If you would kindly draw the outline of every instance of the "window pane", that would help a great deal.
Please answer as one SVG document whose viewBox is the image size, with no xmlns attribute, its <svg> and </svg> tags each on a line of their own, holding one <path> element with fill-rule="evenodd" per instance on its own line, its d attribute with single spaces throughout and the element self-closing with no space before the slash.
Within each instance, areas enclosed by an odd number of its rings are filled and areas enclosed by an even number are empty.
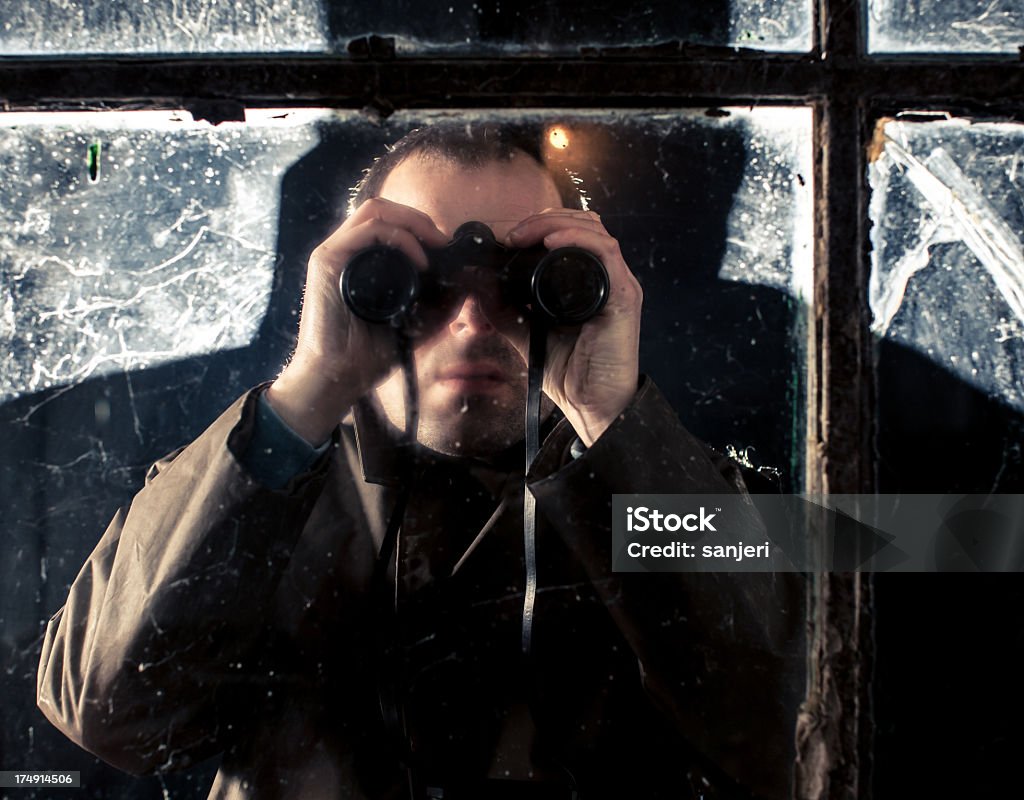
<svg viewBox="0 0 1024 800">
<path fill-rule="evenodd" d="M 783 473 L 786 485 L 798 485 L 802 471 L 802 307 L 811 275 L 811 113 L 805 108 L 733 109 L 700 112 L 398 113 L 382 124 L 356 113 L 268 111 L 243 123 L 195 124 L 183 113 L 2 115 L 3 158 L 0 340 L 12 357 L 5 365 L 0 404 L 0 495 L 11 556 L 0 571 L 3 637 L 9 644 L 2 751 L 33 754 L 26 768 L 75 764 L 87 786 L 108 797 L 169 790 L 177 797 L 206 797 L 211 777 L 200 770 L 181 777 L 131 779 L 84 755 L 39 718 L 31 703 L 41 627 L 66 599 L 67 589 L 113 512 L 138 490 L 149 463 L 193 439 L 244 389 L 277 375 L 294 340 L 307 256 L 338 224 L 351 187 L 374 156 L 410 128 L 442 118 L 501 118 L 537 123 L 545 129 L 544 157 L 553 171 L 575 175 L 645 289 L 641 366 L 665 393 L 689 429 L 710 443 Z M 794 713 L 804 694 L 801 674 L 794 674 L 785 696 L 765 694 Z"/>
<path fill-rule="evenodd" d="M 0 0 L 0 19 L 4 20 L 0 34 L 0 53 L 13 55 L 197 53 L 272 52 L 322 52 L 329 49 L 319 0 L 269 0 L 232 3 L 215 0 L 147 0 L 115 0 L 99 3 L 88 0 Z"/>
<path fill-rule="evenodd" d="M 870 298 L 874 330 L 880 338 L 881 453 L 885 480 L 922 488 L 931 480 L 933 489 L 988 491 L 1011 479 L 1019 465 L 1019 438 L 1015 435 L 1024 406 L 1024 263 L 1022 187 L 1024 183 L 1024 125 L 947 120 L 930 122 L 886 121 L 879 127 L 871 170 L 872 266 Z M 920 461 L 924 468 L 903 471 L 910 460 Z"/>
<path fill-rule="evenodd" d="M 5 315 L 0 340 L 9 356 L 0 383 L 0 401 L 121 371 L 140 369 L 218 349 L 244 346 L 252 339 L 267 308 L 273 274 L 277 224 L 277 202 L 282 173 L 317 140 L 307 112 L 276 120 L 265 114 L 245 124 L 229 123 L 215 128 L 181 113 L 154 112 L 115 114 L 0 114 L 1 167 L 9 178 L 0 217 L 7 233 L 0 259 Z"/>
<path fill-rule="evenodd" d="M 958 512 L 959 493 L 1024 492 L 1021 458 L 1024 360 L 1024 125 L 939 118 L 934 121 L 883 120 L 876 129 L 870 169 L 872 258 L 870 300 L 878 346 L 878 444 L 881 492 L 946 492 L 949 498 L 947 525 L 939 534 L 936 561 L 949 551 L 976 552 L 977 541 L 999 548 L 1002 559 L 1019 559 L 1019 521 L 996 512 Z M 1024 700 L 1017 668 L 1024 656 L 1024 639 L 1007 633 L 1006 615 L 992 610 L 1021 607 L 1021 583 L 1012 576 L 947 574 L 909 583 L 904 575 L 875 575 L 875 621 L 874 718 L 877 740 L 872 781 L 877 796 L 998 796 L 1017 779 L 1015 755 L 1024 745 L 1020 727 L 1012 715 L 991 714 L 990 709 L 1020 707 Z M 960 568 L 971 572 L 970 559 L 962 559 Z"/>
<path fill-rule="evenodd" d="M 1024 42 L 1024 8 L 1019 0 L 918 0 L 914 2 L 899 0 L 868 0 L 868 52 L 873 53 L 999 53 L 1016 54 Z"/>
<path fill-rule="evenodd" d="M 699 4 L 662 0 L 635 9 L 605 0 L 585 7 L 562 0 L 552 3 L 539 0 L 452 0 L 439 6 L 396 0 L 373 4 L 336 0 L 299 0 L 228 3 L 215 0 L 152 0 L 142 3 L 126 0 L 94 3 L 83 0 L 0 0 L 0 53 L 14 55 L 188 53 L 345 53 L 349 41 L 372 34 L 395 38 L 398 53 L 574 53 L 585 47 L 653 45 L 677 42 L 783 51 L 808 51 L 811 47 L 812 17 L 810 0 L 717 0 Z"/>
<path fill-rule="evenodd" d="M 245 123 L 193 123 L 186 113 L 2 115 L 5 174 L 14 176 L 2 209 L 9 241 L 0 258 L 4 279 L 4 345 L 12 356 L 0 381 L 0 401 L 251 344 L 267 315 L 283 231 L 277 230 L 282 175 L 334 125 L 358 132 L 359 154 L 422 120 L 398 113 L 382 131 L 356 115 L 309 111 L 284 113 L 267 111 Z M 712 327 L 727 320 L 745 347 L 757 348 L 759 336 L 781 334 L 756 306 L 766 297 L 786 306 L 792 297 L 809 295 L 810 263 L 809 111 L 769 107 L 755 113 L 731 108 L 723 118 L 691 114 L 576 114 L 563 125 L 566 148 L 548 147 L 551 162 L 574 172 L 632 250 L 639 277 L 657 289 L 647 301 L 654 319 L 645 342 L 653 366 L 696 421 L 716 419 L 718 446 L 755 449 L 773 464 L 796 474 L 795 453 L 773 420 L 754 436 L 752 415 L 720 407 L 722 391 L 745 409 L 755 407 L 737 388 L 737 381 L 760 382 L 749 364 L 725 380 L 717 361 L 736 362 L 713 344 L 696 345 Z M 707 385 L 681 374 L 663 356 L 681 346 L 691 350 L 710 379 Z M 359 176 L 354 165 L 325 204 L 338 215 L 347 187 Z M 736 303 L 710 300 L 719 289 L 736 298 Z M 701 172 L 693 163 L 716 159 L 719 165 Z M 704 233 L 714 219 L 718 238 Z M 655 171 L 636 168 L 653 162 Z"/>
</svg>

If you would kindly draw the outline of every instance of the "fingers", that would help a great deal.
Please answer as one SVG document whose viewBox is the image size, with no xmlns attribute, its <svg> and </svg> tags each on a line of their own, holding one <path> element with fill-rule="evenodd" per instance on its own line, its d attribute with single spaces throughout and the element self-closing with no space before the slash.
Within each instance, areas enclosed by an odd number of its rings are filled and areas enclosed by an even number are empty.
<svg viewBox="0 0 1024 800">
<path fill-rule="evenodd" d="M 506 236 L 506 243 L 515 247 L 528 247 L 536 244 L 543 240 L 545 236 L 557 230 L 568 227 L 577 227 L 607 234 L 598 214 L 588 211 L 565 209 L 549 209 L 521 220 Z"/>
<path fill-rule="evenodd" d="M 545 248 L 552 250 L 562 247 L 576 246 L 588 250 L 600 258 L 608 272 L 611 286 L 610 304 L 619 309 L 638 309 L 642 298 L 642 291 L 638 282 L 626 264 L 616 239 L 607 232 L 598 214 L 591 211 L 564 209 L 548 209 L 523 220 L 510 231 L 506 240 L 512 247 L 527 247 L 542 243 Z"/>
<path fill-rule="evenodd" d="M 393 362 L 395 353 L 390 331 L 383 327 L 370 325 L 354 316 L 344 304 L 339 287 L 339 277 L 356 253 L 376 245 L 395 248 L 423 270 L 428 266 L 427 249 L 443 247 L 448 237 L 439 230 L 429 216 L 416 209 L 382 199 L 371 199 L 362 205 L 322 243 L 312 252 L 309 262 L 296 353 L 315 366 L 315 370 L 330 375 L 347 376 L 346 381 L 362 389 L 370 385 Z"/>
<path fill-rule="evenodd" d="M 429 216 L 419 210 L 379 198 L 374 198 L 364 203 L 327 239 L 317 247 L 315 254 L 319 260 L 332 266 L 334 272 L 339 273 L 352 255 L 362 249 L 375 245 L 383 245 L 399 249 L 421 268 L 427 267 L 427 258 L 424 248 L 441 248 L 447 243 L 448 237 L 440 231 Z"/>
<path fill-rule="evenodd" d="M 624 260 L 618 241 L 602 230 L 598 232 L 586 227 L 574 226 L 561 226 L 544 236 L 543 243 L 548 250 L 572 246 L 579 247 L 594 254 L 602 261 L 609 275 L 610 291 L 608 302 L 602 314 L 616 311 L 639 312 L 643 297 L 641 286 Z"/>
<path fill-rule="evenodd" d="M 344 250 L 339 247 L 332 250 L 324 244 L 317 248 L 317 255 L 324 261 L 335 267 L 335 272 L 340 273 L 344 267 L 355 253 L 372 246 L 379 245 L 397 249 L 406 255 L 418 268 L 425 269 L 428 264 L 428 258 L 420 240 L 406 228 L 383 221 L 372 220 L 348 231 L 343 243 Z"/>
<path fill-rule="evenodd" d="M 420 210 L 381 198 L 372 198 L 361 205 L 346 221 L 345 226 L 358 226 L 366 222 L 375 220 L 404 227 L 410 231 L 428 247 L 442 247 L 448 242 L 448 236 L 439 230 L 430 216 Z"/>
</svg>

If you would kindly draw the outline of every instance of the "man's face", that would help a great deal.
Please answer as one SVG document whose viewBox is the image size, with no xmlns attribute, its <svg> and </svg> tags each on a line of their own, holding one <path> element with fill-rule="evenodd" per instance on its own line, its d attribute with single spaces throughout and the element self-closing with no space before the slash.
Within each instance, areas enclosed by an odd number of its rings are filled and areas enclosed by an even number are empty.
<svg viewBox="0 0 1024 800">
<path fill-rule="evenodd" d="M 523 438 L 527 380 L 526 364 L 516 349 L 496 331 L 481 307 L 480 299 L 471 292 L 442 332 L 416 346 L 415 357 L 420 399 L 419 441 L 431 449 L 451 455 L 484 456 L 500 451 Z M 526 154 L 518 154 L 509 162 L 490 162 L 479 168 L 468 168 L 437 159 L 414 156 L 401 163 L 387 177 L 379 193 L 382 198 L 419 209 L 431 217 L 440 230 L 451 236 L 460 225 L 471 220 L 486 222 L 500 242 L 519 221 L 544 209 L 563 205 L 551 176 Z M 397 373 L 377 390 L 390 421 L 398 427 L 405 426 L 401 373 Z"/>
</svg>

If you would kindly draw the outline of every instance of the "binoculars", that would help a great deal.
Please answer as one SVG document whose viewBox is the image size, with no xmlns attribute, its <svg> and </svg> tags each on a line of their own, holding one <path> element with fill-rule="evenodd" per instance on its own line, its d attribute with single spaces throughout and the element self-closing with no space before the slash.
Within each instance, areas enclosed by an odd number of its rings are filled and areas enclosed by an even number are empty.
<svg viewBox="0 0 1024 800">
<path fill-rule="evenodd" d="M 355 254 L 341 275 L 341 293 L 345 303 L 355 315 L 369 322 L 398 324 L 417 302 L 430 307 L 440 307 L 470 290 L 475 280 L 497 278 L 503 302 L 533 314 L 539 314 L 555 325 L 574 325 L 588 321 L 604 307 L 609 291 L 608 274 L 602 262 L 587 250 L 577 247 L 565 247 L 548 251 L 542 246 L 527 248 L 508 248 L 498 243 L 489 227 L 481 222 L 470 221 L 460 226 L 446 247 L 427 251 L 429 267 L 422 272 L 398 249 L 385 246 L 369 247 Z"/>
</svg>

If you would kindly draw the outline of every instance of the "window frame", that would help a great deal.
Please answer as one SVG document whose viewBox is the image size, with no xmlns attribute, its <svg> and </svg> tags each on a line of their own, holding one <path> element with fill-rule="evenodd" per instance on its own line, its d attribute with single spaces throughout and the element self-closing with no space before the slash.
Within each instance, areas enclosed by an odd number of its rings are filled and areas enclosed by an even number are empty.
<svg viewBox="0 0 1024 800">
<path fill-rule="evenodd" d="M 876 491 L 874 350 L 867 297 L 869 273 L 867 151 L 877 120 L 910 109 L 1023 121 L 1024 117 L 1024 46 L 1020 55 L 866 55 L 866 4 L 857 0 L 815 0 L 815 49 L 803 55 L 673 44 L 655 46 L 594 48 L 577 56 L 397 57 L 388 39 L 372 36 L 350 41 L 347 55 L 236 55 L 37 58 L 0 56 L 0 100 L 4 111 L 184 109 L 213 122 L 243 118 L 245 107 L 319 107 L 359 109 L 384 117 L 396 110 L 479 108 L 691 108 L 769 104 L 811 105 L 814 117 L 814 299 L 807 320 L 805 489 L 809 492 L 870 493 Z M 797 727 L 796 794 L 799 798 L 869 797 L 873 730 L 871 701 L 873 585 L 870 574 L 817 574 L 810 585 L 807 694 Z"/>
</svg>

